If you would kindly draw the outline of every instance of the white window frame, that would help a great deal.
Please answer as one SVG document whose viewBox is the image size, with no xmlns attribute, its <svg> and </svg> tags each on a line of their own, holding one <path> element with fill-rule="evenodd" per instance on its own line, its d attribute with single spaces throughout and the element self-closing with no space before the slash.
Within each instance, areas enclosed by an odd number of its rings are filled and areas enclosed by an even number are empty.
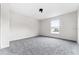
<svg viewBox="0 0 79 59">
<path fill-rule="evenodd" d="M 59 27 L 58 29 L 60 30 L 60 19 L 57 18 L 57 19 L 51 19 L 51 21 L 50 21 L 50 32 L 51 34 L 59 34 L 60 33 L 60 31 L 57 32 L 54 32 L 52 31 L 52 28 L 53 27 L 52 24 L 54 20 L 54 26 L 56 21 L 56 20 L 58 20 L 58 25 L 56 25 L 57 27 Z M 55 26 L 54 27 L 55 27 Z"/>
</svg>

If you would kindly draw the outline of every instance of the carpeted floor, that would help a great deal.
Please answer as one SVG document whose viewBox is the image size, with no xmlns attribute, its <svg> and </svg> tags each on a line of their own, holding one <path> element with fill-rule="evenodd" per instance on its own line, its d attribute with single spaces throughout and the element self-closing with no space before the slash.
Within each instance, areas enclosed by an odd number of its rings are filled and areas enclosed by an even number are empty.
<svg viewBox="0 0 79 59">
<path fill-rule="evenodd" d="M 78 55 L 79 53 L 79 45 L 75 42 L 64 40 L 52 38 L 44 37 L 37 37 L 33 38 L 25 39 L 21 40 L 13 41 L 10 43 L 10 47 L 2 49 L 0 49 L 0 55 Z"/>
</svg>

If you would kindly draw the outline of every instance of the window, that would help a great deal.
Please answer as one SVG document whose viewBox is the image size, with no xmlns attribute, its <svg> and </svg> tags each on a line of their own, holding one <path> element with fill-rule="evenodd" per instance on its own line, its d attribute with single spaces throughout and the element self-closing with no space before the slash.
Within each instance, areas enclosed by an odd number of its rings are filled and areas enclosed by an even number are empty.
<svg viewBox="0 0 79 59">
<path fill-rule="evenodd" d="M 60 22 L 60 20 L 58 19 L 53 19 L 55 20 L 51 20 L 51 33 L 54 34 L 59 34 Z"/>
</svg>

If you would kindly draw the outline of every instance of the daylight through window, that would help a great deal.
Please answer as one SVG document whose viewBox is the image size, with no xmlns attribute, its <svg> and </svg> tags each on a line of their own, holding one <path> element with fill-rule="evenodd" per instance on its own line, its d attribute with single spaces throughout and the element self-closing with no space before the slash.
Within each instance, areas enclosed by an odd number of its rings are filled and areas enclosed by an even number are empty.
<svg viewBox="0 0 79 59">
<path fill-rule="evenodd" d="M 59 34 L 60 24 L 60 20 L 58 19 L 53 19 L 55 20 L 51 20 L 51 33 L 54 34 Z"/>
</svg>

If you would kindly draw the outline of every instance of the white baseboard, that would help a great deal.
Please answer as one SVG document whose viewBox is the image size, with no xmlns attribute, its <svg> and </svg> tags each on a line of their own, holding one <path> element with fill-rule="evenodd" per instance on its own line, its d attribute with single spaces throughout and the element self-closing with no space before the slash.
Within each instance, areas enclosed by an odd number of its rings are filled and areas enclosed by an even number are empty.
<svg viewBox="0 0 79 59">
<path fill-rule="evenodd" d="M 60 39 L 64 40 L 63 39 L 65 40 L 77 42 L 76 40 L 72 40 L 63 38 L 57 37 L 49 36 L 43 35 L 39 35 L 41 36 L 53 38 Z M 78 43 L 79 43 L 79 42 L 78 41 Z"/>
<path fill-rule="evenodd" d="M 6 44 L 1 44 L 0 49 L 6 48 L 10 46 L 9 42 L 6 42 Z"/>
</svg>

